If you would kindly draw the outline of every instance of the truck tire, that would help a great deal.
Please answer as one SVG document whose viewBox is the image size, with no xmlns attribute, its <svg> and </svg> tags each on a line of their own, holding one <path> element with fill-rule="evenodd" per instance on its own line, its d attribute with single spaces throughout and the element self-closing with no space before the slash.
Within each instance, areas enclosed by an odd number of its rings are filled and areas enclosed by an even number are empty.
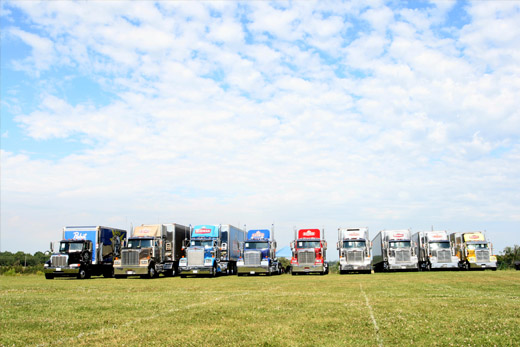
<svg viewBox="0 0 520 347">
<path fill-rule="evenodd" d="M 87 273 L 86 269 L 82 267 L 83 268 L 80 268 L 78 273 L 77 276 L 78 279 L 86 279 L 87 277 Z"/>
<path fill-rule="evenodd" d="M 153 265 L 149 266 L 148 271 L 148 278 L 152 279 L 153 278 L 157 277 L 157 273 L 154 265 L 152 264 Z"/>
<path fill-rule="evenodd" d="M 52 274 L 47 274 L 49 273 L 45 274 L 45 278 L 49 280 L 50 280 L 54 279 L 54 275 Z"/>
</svg>

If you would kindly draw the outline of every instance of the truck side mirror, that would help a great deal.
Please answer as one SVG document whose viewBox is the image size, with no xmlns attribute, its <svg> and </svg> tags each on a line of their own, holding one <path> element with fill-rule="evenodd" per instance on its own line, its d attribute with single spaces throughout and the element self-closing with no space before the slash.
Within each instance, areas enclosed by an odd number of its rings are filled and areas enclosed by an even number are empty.
<svg viewBox="0 0 520 347">
<path fill-rule="evenodd" d="M 327 243 L 325 240 L 323 246 L 324 250 L 327 250 Z"/>
<path fill-rule="evenodd" d="M 290 247 L 293 251 L 295 247 L 293 246 L 295 246 L 294 241 L 292 242 L 290 242 Z"/>
<path fill-rule="evenodd" d="M 336 243 L 337 247 L 337 251 L 338 250 L 340 249 L 339 242 Z"/>
</svg>

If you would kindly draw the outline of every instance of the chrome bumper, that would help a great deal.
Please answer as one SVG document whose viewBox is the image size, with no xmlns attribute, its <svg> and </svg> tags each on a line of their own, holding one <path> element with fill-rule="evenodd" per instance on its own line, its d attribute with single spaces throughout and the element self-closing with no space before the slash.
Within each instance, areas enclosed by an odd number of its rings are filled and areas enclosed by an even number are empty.
<svg viewBox="0 0 520 347">
<path fill-rule="evenodd" d="M 405 264 L 389 264 L 389 270 L 418 270 L 418 264 L 414 263 L 409 263 Z"/>
<path fill-rule="evenodd" d="M 122 276 L 120 275 L 126 276 L 143 275 L 147 275 L 148 273 L 148 266 L 116 266 L 118 267 L 114 267 L 114 275 L 117 276 Z"/>
<path fill-rule="evenodd" d="M 431 263 L 431 269 L 457 269 L 459 268 L 458 263 Z"/>
<path fill-rule="evenodd" d="M 179 267 L 179 273 L 182 275 L 212 275 L 214 270 L 214 267 L 204 267 L 200 266 L 202 267 L 187 267 L 189 268 L 183 267 Z"/>
<path fill-rule="evenodd" d="M 470 267 L 470 269 L 496 269 L 497 267 L 496 263 L 494 262 L 478 262 L 474 263 L 469 263 Z"/>
<path fill-rule="evenodd" d="M 44 268 L 44 273 L 47 274 L 51 274 L 56 277 L 60 277 L 75 276 L 79 273 L 79 267 L 75 268 L 61 267 L 63 268 L 55 268 L 47 267 L 49 268 Z"/>
<path fill-rule="evenodd" d="M 361 270 L 365 271 L 367 270 L 371 270 L 372 268 L 371 264 L 350 264 L 340 263 L 340 270 L 345 271 L 357 271 Z"/>
<path fill-rule="evenodd" d="M 291 265 L 291 271 L 294 273 L 320 273 L 325 272 L 325 266 L 323 265 Z"/>
<path fill-rule="evenodd" d="M 237 270 L 238 274 L 253 274 L 268 273 L 269 271 L 269 267 L 267 266 L 237 266 Z"/>
</svg>

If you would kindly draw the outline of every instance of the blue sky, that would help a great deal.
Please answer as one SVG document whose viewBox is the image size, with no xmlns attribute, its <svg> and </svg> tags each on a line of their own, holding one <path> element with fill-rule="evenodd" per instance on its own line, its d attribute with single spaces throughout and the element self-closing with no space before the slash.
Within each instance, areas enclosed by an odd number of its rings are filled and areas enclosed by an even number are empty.
<svg viewBox="0 0 520 347">
<path fill-rule="evenodd" d="M 520 242 L 520 26 L 520 3 L 511 1 L 367 2 L 216 2 L 73 2 L 1 1 L 1 250 L 45 251 L 64 225 L 105 225 L 124 228 L 145 223 L 229 224 L 265 229 L 274 222 L 279 246 L 289 244 L 293 227 L 324 227 L 330 246 L 335 244 L 338 227 L 368 226 L 373 237 L 381 229 L 443 230 L 454 231 L 486 230 L 497 251 Z M 328 257 L 338 258 L 331 246 Z"/>
</svg>

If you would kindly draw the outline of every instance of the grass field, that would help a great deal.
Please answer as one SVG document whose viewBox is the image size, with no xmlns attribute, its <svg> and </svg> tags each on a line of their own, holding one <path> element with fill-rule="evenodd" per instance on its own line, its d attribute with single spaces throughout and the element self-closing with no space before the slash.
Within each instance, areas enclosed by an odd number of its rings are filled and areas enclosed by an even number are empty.
<svg viewBox="0 0 520 347">
<path fill-rule="evenodd" d="M 120 279 L 94 278 L 90 280 L 60 279 L 47 281 L 41 276 L 0 277 L 0 345 L 194 345 L 273 345 L 277 346 L 356 345 L 493 345 L 504 346 L 520 344 L 520 271 L 472 272 L 395 273 L 364 275 L 295 276 L 194 278 Z"/>
</svg>

